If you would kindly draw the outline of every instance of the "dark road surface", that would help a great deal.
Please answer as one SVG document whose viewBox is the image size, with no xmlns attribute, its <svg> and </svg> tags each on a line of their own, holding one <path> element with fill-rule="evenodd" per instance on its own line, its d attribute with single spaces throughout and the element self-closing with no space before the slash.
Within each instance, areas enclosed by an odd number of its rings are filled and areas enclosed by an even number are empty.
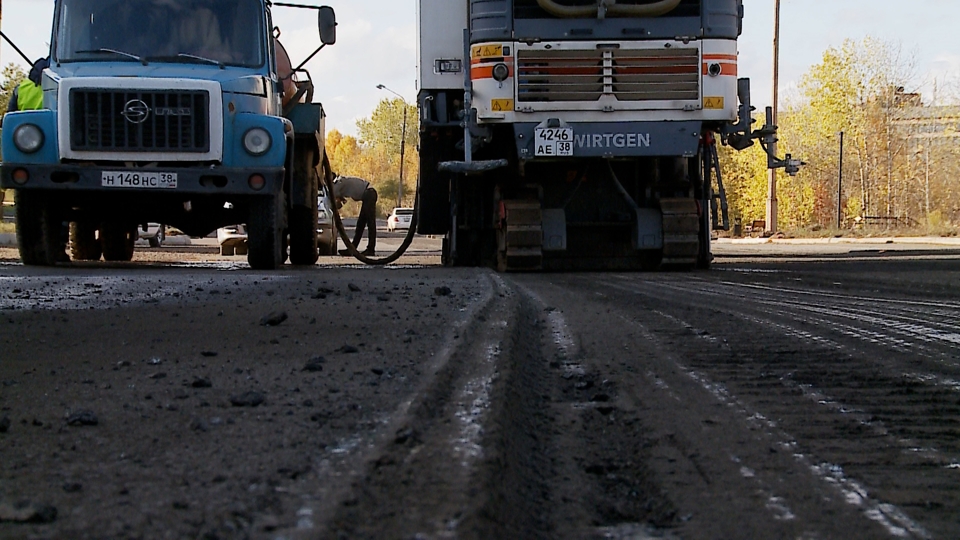
<svg viewBox="0 0 960 540">
<path fill-rule="evenodd" d="M 235 264 L 89 266 L 40 270 L 0 265 L 0 538 L 264 538 L 491 538 L 734 539 L 960 538 L 960 256 L 950 251 L 914 252 L 791 257 L 741 255 L 720 259 L 713 272 L 499 275 L 486 270 L 409 267 L 376 270 L 332 267 L 259 273 Z"/>
</svg>

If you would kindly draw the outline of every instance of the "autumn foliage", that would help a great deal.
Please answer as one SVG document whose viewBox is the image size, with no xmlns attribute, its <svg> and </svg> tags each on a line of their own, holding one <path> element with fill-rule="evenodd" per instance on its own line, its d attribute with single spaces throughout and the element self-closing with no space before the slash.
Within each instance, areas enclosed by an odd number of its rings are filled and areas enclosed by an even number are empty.
<svg viewBox="0 0 960 540">
<path fill-rule="evenodd" d="M 801 80 L 796 98 L 789 100 L 780 115 L 780 154 L 791 153 L 809 163 L 796 177 L 779 176 L 779 222 L 782 230 L 836 228 L 839 208 L 841 229 L 870 225 L 877 227 L 947 227 L 960 225 L 960 185 L 958 181 L 960 108 L 930 104 L 910 89 L 917 87 L 912 60 L 895 45 L 869 38 L 859 42 L 847 41 L 840 47 L 828 49 L 819 62 Z M 764 153 L 755 147 L 740 153 L 727 148 L 721 153 L 732 216 L 746 224 L 765 217 L 767 174 Z M 844 166 L 842 187 L 839 182 L 840 132 L 844 133 Z"/>
<path fill-rule="evenodd" d="M 334 171 L 341 175 L 358 176 L 371 182 L 379 193 L 378 214 L 385 217 L 396 207 L 400 174 L 400 154 L 404 107 L 407 108 L 406 143 L 403 170 L 404 185 L 402 206 L 413 207 L 419 163 L 417 153 L 419 122 L 417 108 L 398 99 L 383 99 L 369 117 L 357 121 L 358 137 L 343 134 L 336 130 L 329 132 L 326 138 L 327 152 Z M 359 208 L 355 202 L 343 207 L 347 215 L 358 214 Z"/>
</svg>

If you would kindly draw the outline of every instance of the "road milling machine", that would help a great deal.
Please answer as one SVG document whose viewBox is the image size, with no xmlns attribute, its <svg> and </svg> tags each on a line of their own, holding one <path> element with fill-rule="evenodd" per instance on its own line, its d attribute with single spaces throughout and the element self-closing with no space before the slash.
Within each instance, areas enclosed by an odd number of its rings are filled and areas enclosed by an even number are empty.
<svg viewBox="0 0 960 540">
<path fill-rule="evenodd" d="M 741 150 L 759 140 L 765 149 L 776 140 L 776 128 L 768 124 L 756 131 L 752 129 L 749 80 L 738 78 L 738 45 L 743 19 L 743 0 L 419 0 L 419 55 L 420 157 L 421 161 L 419 234 L 442 235 L 444 264 L 459 266 L 494 266 L 501 270 L 578 270 L 655 269 L 663 265 L 706 268 L 711 264 L 711 231 L 728 226 L 717 152 L 718 140 Z M 771 155 L 769 165 L 795 171 L 799 163 L 792 159 L 780 160 Z"/>
</svg>

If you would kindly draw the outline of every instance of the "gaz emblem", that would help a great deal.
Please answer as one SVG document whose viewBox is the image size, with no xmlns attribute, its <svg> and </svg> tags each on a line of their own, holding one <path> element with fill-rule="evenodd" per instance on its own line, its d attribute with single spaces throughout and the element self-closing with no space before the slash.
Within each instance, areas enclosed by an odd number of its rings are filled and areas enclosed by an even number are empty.
<svg viewBox="0 0 960 540">
<path fill-rule="evenodd" d="M 142 124 L 149 118 L 150 112 L 150 108 L 146 103 L 138 99 L 127 101 L 121 114 L 129 122 L 136 124 Z"/>
</svg>

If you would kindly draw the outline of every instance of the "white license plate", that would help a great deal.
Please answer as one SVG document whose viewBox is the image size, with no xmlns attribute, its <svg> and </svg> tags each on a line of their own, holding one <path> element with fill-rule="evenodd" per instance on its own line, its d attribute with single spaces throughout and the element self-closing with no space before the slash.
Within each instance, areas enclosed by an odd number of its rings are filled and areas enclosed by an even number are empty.
<svg viewBox="0 0 960 540">
<path fill-rule="evenodd" d="M 535 157 L 572 157 L 574 154 L 574 132 L 572 128 L 537 128 L 535 131 Z"/>
<path fill-rule="evenodd" d="M 102 187 L 131 188 L 162 189 L 176 189 L 178 186 L 178 173 L 152 172 L 102 171 Z"/>
</svg>

